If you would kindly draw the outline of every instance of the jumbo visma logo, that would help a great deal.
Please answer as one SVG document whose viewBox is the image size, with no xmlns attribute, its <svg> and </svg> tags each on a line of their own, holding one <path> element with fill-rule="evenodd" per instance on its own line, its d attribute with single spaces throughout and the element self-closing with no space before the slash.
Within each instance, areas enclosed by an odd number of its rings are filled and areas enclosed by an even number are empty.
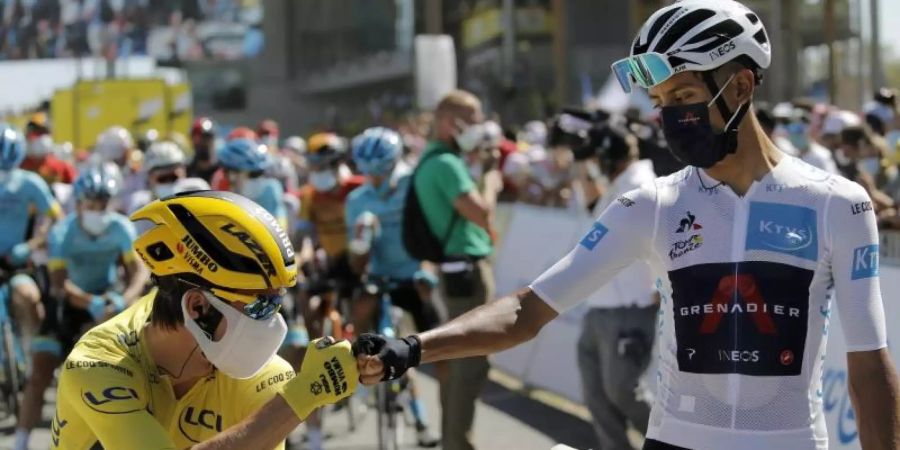
<svg viewBox="0 0 900 450">
<path fill-rule="evenodd" d="M 818 258 L 817 217 L 815 210 L 801 206 L 762 202 L 751 202 L 746 241 L 746 250 L 761 250 L 784 254 L 816 262 Z"/>
<path fill-rule="evenodd" d="M 114 386 L 98 390 L 82 391 L 82 399 L 85 405 L 95 411 L 105 414 L 126 414 L 142 410 L 144 407 L 137 391 L 129 387 L 118 386 Z"/>
</svg>

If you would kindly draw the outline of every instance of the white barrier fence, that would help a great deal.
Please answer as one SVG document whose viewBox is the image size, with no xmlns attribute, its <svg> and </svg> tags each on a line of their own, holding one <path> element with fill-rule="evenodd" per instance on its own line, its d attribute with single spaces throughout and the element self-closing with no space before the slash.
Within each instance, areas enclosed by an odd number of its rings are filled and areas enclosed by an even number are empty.
<svg viewBox="0 0 900 450">
<path fill-rule="evenodd" d="M 498 213 L 501 237 L 494 265 L 498 295 L 511 294 L 527 284 L 572 248 L 592 222 L 593 218 L 566 210 L 543 208 L 524 205 L 502 205 Z M 581 325 L 581 319 L 587 308 L 583 306 L 572 310 L 548 324 L 538 337 L 530 342 L 494 356 L 491 360 L 495 366 L 517 377 L 528 385 L 553 392 L 581 403 L 581 385 L 576 363 L 576 344 Z M 823 400 L 829 433 L 831 449 L 860 449 L 854 414 L 850 403 L 847 379 L 844 338 L 839 316 L 833 307 L 823 378 Z M 882 233 L 882 264 L 880 276 L 888 327 L 889 343 L 900 342 L 900 328 L 892 318 L 900 317 L 900 307 L 895 293 L 900 291 L 900 233 Z M 900 351 L 895 347 L 890 347 L 895 363 L 900 361 Z M 647 371 L 653 373 L 655 367 Z"/>
</svg>

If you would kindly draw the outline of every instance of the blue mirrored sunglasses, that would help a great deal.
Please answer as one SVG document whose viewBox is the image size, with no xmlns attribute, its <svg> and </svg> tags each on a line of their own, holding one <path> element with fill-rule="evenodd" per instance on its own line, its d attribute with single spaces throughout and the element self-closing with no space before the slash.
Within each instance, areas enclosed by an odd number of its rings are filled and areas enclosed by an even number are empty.
<svg viewBox="0 0 900 450">
<path fill-rule="evenodd" d="M 610 66 L 622 88 L 627 93 L 631 93 L 634 83 L 646 89 L 662 83 L 676 73 L 665 55 L 651 52 L 625 58 L 615 62 Z"/>
</svg>

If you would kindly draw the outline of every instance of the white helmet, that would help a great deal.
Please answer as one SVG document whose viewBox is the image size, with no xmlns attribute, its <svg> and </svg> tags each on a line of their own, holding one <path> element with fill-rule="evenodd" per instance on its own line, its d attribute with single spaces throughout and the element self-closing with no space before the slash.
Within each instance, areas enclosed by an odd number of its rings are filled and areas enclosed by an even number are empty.
<svg viewBox="0 0 900 450">
<path fill-rule="evenodd" d="M 128 150 L 134 148 L 134 141 L 130 132 L 121 126 L 113 126 L 108 129 L 99 135 L 95 147 L 95 153 L 105 160 L 117 161 L 122 159 Z"/>
<path fill-rule="evenodd" d="M 184 164 L 186 159 L 183 151 L 174 142 L 168 141 L 159 141 L 152 144 L 149 148 L 144 156 L 144 167 L 147 172 L 164 167 Z"/>
<path fill-rule="evenodd" d="M 744 5 L 733 0 L 682 0 L 657 11 L 645 22 L 633 43 L 631 56 L 652 52 L 666 55 L 675 72 L 687 71 L 710 71 L 742 56 L 746 56 L 762 70 L 769 67 L 771 60 L 770 42 L 764 26 L 759 17 Z"/>
<path fill-rule="evenodd" d="M 283 148 L 293 153 L 298 155 L 302 155 L 306 153 L 307 146 L 305 141 L 302 137 L 296 136 L 291 136 L 286 138 L 283 145 Z"/>
<path fill-rule="evenodd" d="M 682 0 L 655 12 L 644 24 L 633 42 L 630 57 L 615 62 L 612 66 L 613 71 L 625 91 L 630 93 L 633 82 L 647 89 L 659 84 L 675 74 L 685 71 L 708 72 L 736 60 L 755 71 L 757 83 L 761 80 L 759 70 L 768 68 L 771 61 L 771 47 L 765 28 L 760 18 L 745 6 L 733 0 Z M 710 80 L 707 75 L 707 84 L 713 84 Z"/>
</svg>

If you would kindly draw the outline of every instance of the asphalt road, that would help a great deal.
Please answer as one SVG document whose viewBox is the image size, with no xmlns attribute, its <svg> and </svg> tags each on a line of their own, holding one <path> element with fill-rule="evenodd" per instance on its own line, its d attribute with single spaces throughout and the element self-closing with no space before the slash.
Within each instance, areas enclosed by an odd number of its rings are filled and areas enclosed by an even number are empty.
<svg viewBox="0 0 900 450">
<path fill-rule="evenodd" d="M 473 434 L 477 449 L 548 450 L 559 442 L 580 449 L 588 449 L 594 446 L 590 424 L 585 421 L 582 414 L 564 412 L 564 402 L 535 398 L 540 396 L 524 393 L 509 382 L 508 378 L 493 374 L 491 382 L 485 390 L 476 413 L 476 423 Z M 350 433 L 348 415 L 342 411 L 326 413 L 324 430 L 327 437 L 325 450 L 360 450 L 376 448 L 376 418 L 373 411 L 361 415 L 356 431 Z M 428 376 L 421 376 L 419 385 L 428 410 L 428 416 L 435 432 L 439 432 L 438 386 L 434 379 Z M 49 421 L 53 414 L 55 392 L 48 392 L 42 427 L 34 431 L 30 449 L 39 450 L 48 449 L 50 444 Z M 12 449 L 12 424 L 0 422 L 0 450 Z M 414 434 L 411 426 L 405 435 L 409 450 L 417 448 L 414 444 Z M 302 427 L 293 437 L 297 443 L 302 441 Z M 305 448 L 302 443 L 292 448 Z"/>
</svg>

